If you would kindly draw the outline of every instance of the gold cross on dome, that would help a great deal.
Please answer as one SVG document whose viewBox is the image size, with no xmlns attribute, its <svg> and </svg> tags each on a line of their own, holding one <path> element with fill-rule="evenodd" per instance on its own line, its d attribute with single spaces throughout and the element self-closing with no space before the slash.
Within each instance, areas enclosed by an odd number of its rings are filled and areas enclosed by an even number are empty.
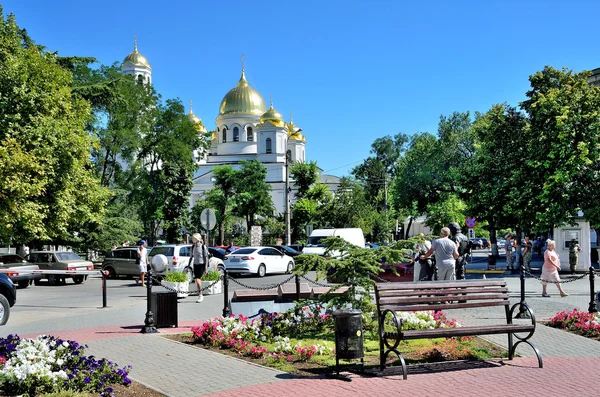
<svg viewBox="0 0 600 397">
<path fill-rule="evenodd" d="M 242 66 L 242 70 L 245 70 L 245 58 L 243 52 L 241 56 Z"/>
<path fill-rule="evenodd" d="M 190 113 L 192 113 L 192 100 L 191 99 L 189 100 L 190 106 Z"/>
</svg>

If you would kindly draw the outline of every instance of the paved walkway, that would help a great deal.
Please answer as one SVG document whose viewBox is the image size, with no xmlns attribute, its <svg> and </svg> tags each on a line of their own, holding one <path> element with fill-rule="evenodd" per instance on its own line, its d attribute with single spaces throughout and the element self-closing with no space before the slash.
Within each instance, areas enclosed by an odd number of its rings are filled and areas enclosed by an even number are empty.
<svg viewBox="0 0 600 397">
<path fill-rule="evenodd" d="M 478 362 L 467 367 L 462 364 L 436 364 L 411 368 L 407 382 L 402 380 L 400 375 L 377 377 L 350 375 L 351 382 L 321 377 L 301 378 L 209 351 L 192 347 L 163 337 L 167 333 L 188 332 L 192 326 L 199 325 L 200 321 L 180 321 L 180 328 L 160 330 L 161 334 L 143 335 L 139 333 L 141 325 L 100 327 L 48 332 L 54 335 L 87 343 L 89 354 L 110 359 L 121 366 L 132 365 L 131 378 L 170 397 L 207 396 L 280 396 L 284 395 L 337 396 L 397 396 L 400 391 L 417 396 L 530 396 L 537 393 L 546 396 L 597 396 L 599 392 L 595 384 L 600 368 L 600 342 L 588 339 L 559 330 L 539 325 L 533 340 L 544 356 L 544 369 L 539 369 L 530 346 L 521 345 L 516 352 L 522 356 L 511 361 Z M 560 310 L 587 309 L 589 302 L 589 286 L 584 282 L 570 283 L 566 289 L 572 296 L 561 298 L 556 293 L 550 298 L 541 298 L 539 282 L 529 279 L 527 301 L 534 308 L 538 320 L 550 317 Z M 503 310 L 469 312 L 454 311 L 448 314 L 468 324 L 503 321 Z M 517 302 L 519 279 L 507 278 L 508 284 L 513 296 L 513 301 Z M 505 347 L 507 337 L 500 335 L 487 338 Z M 37 333 L 23 336 L 36 336 Z"/>
</svg>

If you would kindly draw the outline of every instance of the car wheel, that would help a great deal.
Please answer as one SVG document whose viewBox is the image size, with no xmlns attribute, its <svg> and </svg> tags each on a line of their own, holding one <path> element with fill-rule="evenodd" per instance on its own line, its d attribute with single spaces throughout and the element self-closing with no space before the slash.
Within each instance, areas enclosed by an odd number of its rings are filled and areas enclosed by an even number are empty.
<svg viewBox="0 0 600 397">
<path fill-rule="evenodd" d="M 19 288 L 25 289 L 26 288 L 29 286 L 29 280 L 21 280 L 23 281 L 18 281 L 18 284 Z"/>
<path fill-rule="evenodd" d="M 48 276 L 48 281 L 49 285 L 54 286 L 58 285 L 60 281 L 59 277 L 57 275 L 51 274 L 49 275 Z"/>
<path fill-rule="evenodd" d="M 108 275 L 107 277 L 111 279 L 115 279 L 117 278 L 117 274 L 114 268 L 110 267 L 107 267 L 103 270 L 108 271 Z"/>
<path fill-rule="evenodd" d="M 287 266 L 287 270 L 286 273 L 292 273 L 292 272 L 294 268 L 294 263 L 291 261 L 290 261 Z"/>
<path fill-rule="evenodd" d="M 10 314 L 10 305 L 8 301 L 4 295 L 0 294 L 0 325 L 5 325 L 7 322 L 9 318 Z"/>
<path fill-rule="evenodd" d="M 264 264 L 260 264 L 257 273 L 258 277 L 264 277 L 266 273 L 266 268 Z"/>
<path fill-rule="evenodd" d="M 186 276 L 186 279 L 188 283 L 192 283 L 194 280 L 194 275 L 193 270 L 190 266 L 186 266 L 183 271 Z"/>
<path fill-rule="evenodd" d="M 84 276 L 74 276 L 73 279 L 74 283 L 77 284 L 82 284 L 84 281 Z"/>
</svg>

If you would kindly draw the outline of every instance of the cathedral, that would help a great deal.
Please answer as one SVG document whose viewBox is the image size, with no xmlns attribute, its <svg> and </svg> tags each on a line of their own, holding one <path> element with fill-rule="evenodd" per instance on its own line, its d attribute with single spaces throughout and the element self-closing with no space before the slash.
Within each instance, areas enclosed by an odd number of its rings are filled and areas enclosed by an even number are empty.
<svg viewBox="0 0 600 397">
<path fill-rule="evenodd" d="M 295 125 L 291 118 L 287 123 L 271 102 L 268 110 L 262 96 L 257 90 L 250 86 L 245 76 L 244 66 L 242 65 L 241 76 L 236 86 L 226 93 L 220 103 L 219 112 L 216 118 L 216 129 L 210 137 L 210 146 L 207 152 L 195 154 L 199 167 L 194 176 L 190 200 L 191 207 L 204 196 L 205 192 L 214 188 L 212 171 L 216 166 L 229 165 L 234 169 L 239 169 L 241 160 L 259 160 L 267 169 L 266 181 L 270 186 L 275 212 L 283 215 L 285 208 L 286 157 L 289 164 L 297 161 L 306 162 L 306 139 L 301 128 Z M 133 51 L 122 62 L 122 73 L 133 75 L 142 83 L 152 84 L 152 69 L 146 58 L 140 54 L 135 42 Z M 331 192 L 335 192 L 339 185 L 339 177 L 320 173 L 320 182 L 326 184 Z M 191 105 L 187 117 L 202 135 L 208 131 L 200 118 L 194 114 Z M 294 190 L 293 180 L 290 180 L 290 189 Z M 289 200 L 293 200 L 293 192 Z"/>
</svg>

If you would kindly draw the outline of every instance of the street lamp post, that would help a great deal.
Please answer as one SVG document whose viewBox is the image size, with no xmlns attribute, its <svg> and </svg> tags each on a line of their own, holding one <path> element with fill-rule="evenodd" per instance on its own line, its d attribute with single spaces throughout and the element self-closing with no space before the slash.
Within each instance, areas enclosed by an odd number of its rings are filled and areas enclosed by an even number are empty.
<svg viewBox="0 0 600 397">
<path fill-rule="evenodd" d="M 147 308 L 145 320 L 145 324 L 140 333 L 148 334 L 153 333 L 160 333 L 156 328 L 152 311 L 151 303 L 152 291 L 151 270 L 151 266 L 148 266 L 146 277 L 147 299 Z"/>
<path fill-rule="evenodd" d="M 289 165 L 291 158 L 291 153 L 287 150 L 285 158 L 285 223 L 286 237 L 285 241 L 286 245 L 291 245 L 291 235 L 290 214 L 289 183 Z"/>
</svg>

